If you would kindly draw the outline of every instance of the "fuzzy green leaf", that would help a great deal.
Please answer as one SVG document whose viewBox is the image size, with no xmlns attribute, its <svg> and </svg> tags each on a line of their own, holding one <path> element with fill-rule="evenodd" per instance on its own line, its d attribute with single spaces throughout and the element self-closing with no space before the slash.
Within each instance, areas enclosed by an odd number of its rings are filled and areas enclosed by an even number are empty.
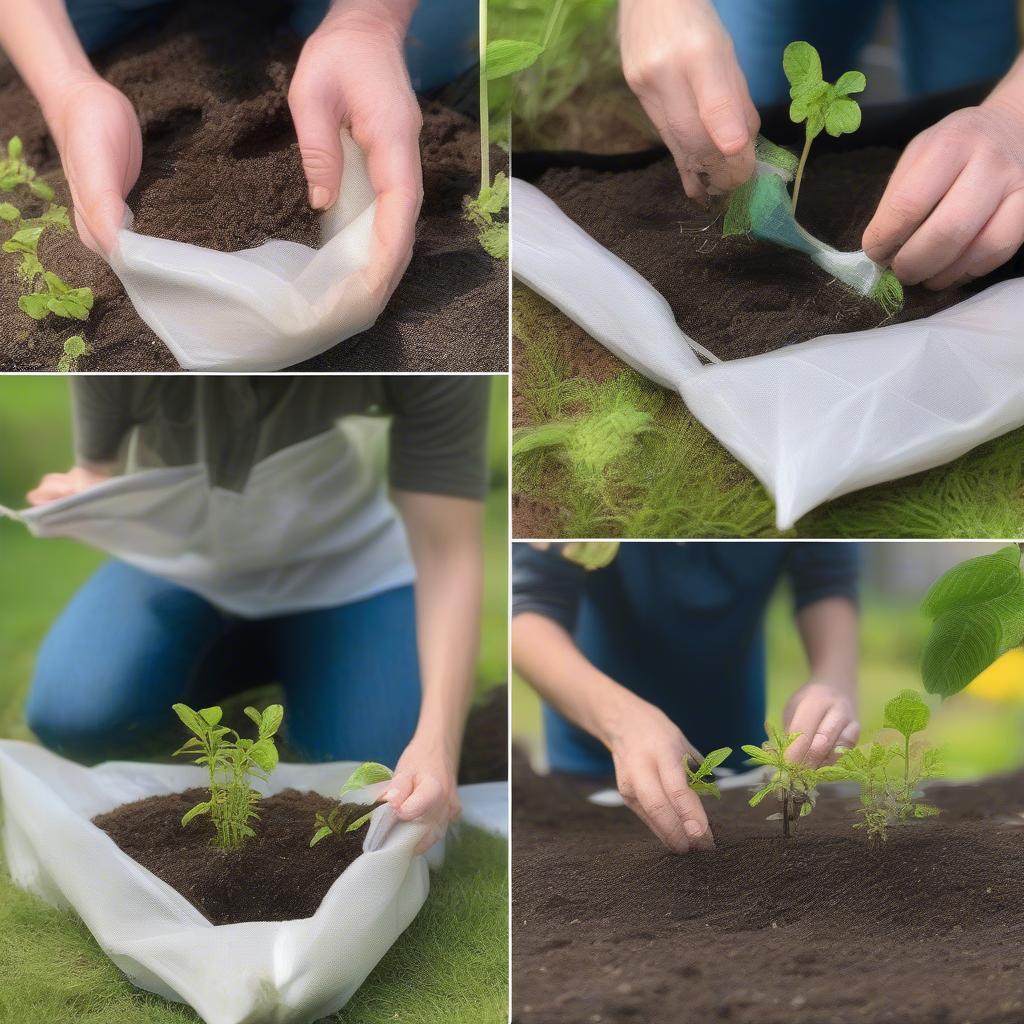
<svg viewBox="0 0 1024 1024">
<path fill-rule="evenodd" d="M 44 230 L 43 226 L 33 226 L 17 230 L 3 245 L 3 251 L 10 253 L 27 253 L 36 254 L 39 240 Z"/>
<path fill-rule="evenodd" d="M 0 219 L 9 222 L 17 221 L 21 215 L 17 207 L 6 202 L 0 203 Z"/>
<path fill-rule="evenodd" d="M 279 762 L 279 754 L 272 739 L 267 738 L 259 741 L 250 748 L 249 754 L 255 763 L 265 772 L 272 772 Z"/>
<path fill-rule="evenodd" d="M 834 87 L 837 97 L 844 97 L 854 93 L 862 92 L 866 87 L 866 79 L 863 73 L 858 71 L 847 71 L 836 82 Z"/>
<path fill-rule="evenodd" d="M 48 202 L 53 200 L 55 196 L 54 191 L 51 186 L 44 181 L 40 180 L 34 180 L 29 183 L 30 190 L 36 197 Z"/>
<path fill-rule="evenodd" d="M 176 703 L 171 707 L 184 725 L 198 736 L 201 737 L 207 732 L 207 724 L 198 713 L 183 703 Z"/>
<path fill-rule="evenodd" d="M 689 787 L 695 794 L 720 798 L 721 794 L 718 786 L 712 782 L 697 780 L 689 780 Z"/>
<path fill-rule="evenodd" d="M 829 106 L 825 115 L 824 126 L 829 135 L 834 137 L 855 132 L 861 125 L 861 110 L 856 101 L 846 98 L 837 98 Z"/>
<path fill-rule="evenodd" d="M 723 747 L 711 751 L 704 759 L 697 770 L 697 774 L 701 776 L 709 775 L 713 770 L 721 765 L 732 753 L 732 747 Z"/>
<path fill-rule="evenodd" d="M 371 812 L 360 817 L 348 825 L 345 830 L 347 833 L 355 831 L 369 821 L 372 814 Z"/>
<path fill-rule="evenodd" d="M 48 315 L 50 311 L 48 307 L 49 297 L 46 293 L 32 293 L 34 294 L 19 296 L 18 304 L 19 308 L 30 317 L 35 320 L 42 320 Z"/>
<path fill-rule="evenodd" d="M 199 715 L 209 726 L 214 727 L 219 725 L 221 721 L 223 713 L 221 708 L 217 706 L 200 709 L 198 712 Z"/>
<path fill-rule="evenodd" d="M 198 804 L 189 810 L 182 819 L 181 823 L 182 827 L 187 826 L 192 820 L 201 815 L 205 815 L 210 813 L 213 805 L 207 801 Z"/>
<path fill-rule="evenodd" d="M 924 730 L 928 725 L 930 714 L 928 706 L 914 690 L 905 689 L 886 703 L 884 711 L 884 727 L 895 729 L 908 739 L 913 734 Z"/>
<path fill-rule="evenodd" d="M 310 842 L 310 849 L 319 843 L 323 839 L 331 835 L 332 831 L 330 827 L 326 826 L 323 826 L 315 833 Z"/>
<path fill-rule="evenodd" d="M 487 80 L 492 81 L 517 73 L 533 65 L 545 49 L 539 43 L 506 39 L 496 39 L 487 44 L 485 55 L 484 67 Z"/>
<path fill-rule="evenodd" d="M 12 160 L 16 161 L 20 160 L 23 154 L 23 146 L 22 141 L 19 136 L 14 136 L 9 141 L 7 147 L 8 156 Z"/>
<path fill-rule="evenodd" d="M 941 814 L 940 809 L 932 805 L 924 804 L 915 804 L 913 811 L 914 817 L 921 818 L 935 816 Z"/>
<path fill-rule="evenodd" d="M 507 260 L 509 253 L 509 225 L 505 223 L 494 223 L 482 228 L 478 235 L 478 240 L 483 248 L 494 260 Z"/>
<path fill-rule="evenodd" d="M 274 704 L 267 707 L 263 713 L 259 725 L 259 736 L 263 739 L 270 738 L 276 734 L 282 723 L 284 715 L 284 709 L 282 705 L 278 704 Z"/>
<path fill-rule="evenodd" d="M 756 806 L 761 803 L 766 796 L 773 792 L 776 787 L 774 783 L 770 783 L 755 792 L 749 801 L 749 805 L 752 807 Z"/>
<path fill-rule="evenodd" d="M 959 612 L 946 612 L 937 619 L 927 640 L 922 659 L 922 674 L 925 691 L 945 698 L 960 692 L 999 656 L 1003 640 L 1003 632 L 999 617 L 987 604 L 971 606 Z"/>
<path fill-rule="evenodd" d="M 50 311 L 58 316 L 71 319 L 87 320 L 95 299 L 90 288 L 67 288 L 63 294 L 51 295 L 47 305 Z"/>
<path fill-rule="evenodd" d="M 954 567 L 940 577 L 928 591 L 922 603 L 922 611 L 933 620 L 946 611 L 958 610 L 1011 594 L 1020 589 L 1022 584 L 1021 561 L 1021 552 L 1017 545 L 1007 545 L 994 553 L 970 559 Z"/>
<path fill-rule="evenodd" d="M 364 788 L 371 785 L 390 780 L 393 776 L 391 770 L 384 765 L 374 762 L 365 762 L 355 769 L 344 784 L 341 791 L 342 795 L 351 791 Z"/>
<path fill-rule="evenodd" d="M 798 89 L 809 87 L 822 80 L 822 67 L 818 51 L 810 44 L 805 41 L 794 41 L 787 45 L 783 54 L 783 69 L 791 87 Z"/>
</svg>

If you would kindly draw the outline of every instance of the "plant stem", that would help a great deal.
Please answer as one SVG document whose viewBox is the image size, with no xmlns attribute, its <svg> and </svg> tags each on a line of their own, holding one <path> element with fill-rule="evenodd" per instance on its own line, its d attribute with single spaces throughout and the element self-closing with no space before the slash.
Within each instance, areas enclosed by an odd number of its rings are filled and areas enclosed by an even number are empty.
<svg viewBox="0 0 1024 1024">
<path fill-rule="evenodd" d="M 811 144 L 813 138 L 808 131 L 805 137 L 805 142 L 798 166 L 794 182 L 791 208 L 794 214 L 796 209 L 802 179 Z"/>
<path fill-rule="evenodd" d="M 481 148 L 481 191 L 490 186 L 489 155 L 490 136 L 489 127 L 489 100 L 486 61 L 487 37 L 487 20 L 488 0 L 479 0 L 479 24 L 478 28 L 479 46 L 479 86 L 480 96 L 479 105 Z"/>
<path fill-rule="evenodd" d="M 784 796 L 783 805 L 783 830 L 784 838 L 787 839 L 790 837 L 790 818 L 791 794 L 787 791 Z"/>
</svg>

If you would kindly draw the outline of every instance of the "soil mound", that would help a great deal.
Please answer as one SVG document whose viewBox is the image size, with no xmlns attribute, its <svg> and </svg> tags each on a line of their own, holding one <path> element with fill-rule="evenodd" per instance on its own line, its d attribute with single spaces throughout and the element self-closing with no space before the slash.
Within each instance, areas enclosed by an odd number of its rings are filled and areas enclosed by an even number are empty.
<svg viewBox="0 0 1024 1024">
<path fill-rule="evenodd" d="M 287 89 L 302 43 L 286 26 L 291 4 L 278 0 L 189 1 L 174 5 L 165 21 L 117 46 L 95 62 L 101 73 L 133 101 L 144 133 L 141 177 L 128 200 L 138 232 L 228 251 L 258 246 L 271 237 L 319 246 L 319 222 L 308 204 L 295 133 L 287 105 Z M 412 265 L 375 327 L 299 367 L 304 370 L 504 371 L 507 367 L 507 264 L 491 260 L 478 245 L 474 228 L 462 219 L 462 197 L 479 189 L 479 129 L 467 117 L 437 102 L 423 102 L 425 127 L 421 138 L 425 195 Z M 66 337 L 82 332 L 93 352 L 79 364 L 83 371 L 177 371 L 178 363 L 139 317 L 106 263 L 83 247 L 75 236 L 46 232 L 40 247 L 42 261 L 70 284 L 93 288 L 96 303 L 88 323 L 54 318 L 34 323 L 16 308 L 22 290 L 13 256 L 0 258 L 0 371 L 55 369 Z M 55 188 L 59 204 L 72 205 L 57 155 L 35 102 L 9 65 L 0 62 L 0 123 L 3 133 L 22 137 L 26 158 Z M 29 214 L 37 214 L 44 207 L 24 201 L 20 189 L 16 198 Z"/>
<path fill-rule="evenodd" d="M 361 853 L 366 826 L 343 837 L 330 836 L 310 849 L 309 843 L 316 830 L 315 813 L 328 814 L 337 804 L 319 794 L 289 789 L 259 802 L 258 838 L 245 844 L 240 850 L 227 853 L 210 846 L 212 828 L 208 817 L 197 818 L 183 828 L 180 820 L 188 810 L 208 795 L 206 790 L 194 789 L 182 793 L 150 798 L 121 806 L 94 819 L 94 823 L 111 837 L 124 852 L 176 889 L 214 924 L 292 920 L 312 917 L 333 883 Z"/>
<path fill-rule="evenodd" d="M 1024 1020 L 1024 881 L 1024 818 L 1013 818 L 1024 809 L 1024 774 L 963 786 L 936 786 L 928 792 L 942 815 L 893 832 L 887 844 L 876 851 L 852 825 L 856 800 L 831 791 L 786 843 L 762 808 L 750 809 L 745 792 L 729 792 L 707 803 L 718 848 L 708 853 L 672 857 L 628 810 L 595 807 L 583 795 L 598 788 L 563 779 L 539 778 L 519 762 L 514 766 L 513 922 L 514 1022 L 546 1024 L 662 1020 L 731 1022 L 735 1024 L 831 1024 L 1013 1022 Z"/>
</svg>

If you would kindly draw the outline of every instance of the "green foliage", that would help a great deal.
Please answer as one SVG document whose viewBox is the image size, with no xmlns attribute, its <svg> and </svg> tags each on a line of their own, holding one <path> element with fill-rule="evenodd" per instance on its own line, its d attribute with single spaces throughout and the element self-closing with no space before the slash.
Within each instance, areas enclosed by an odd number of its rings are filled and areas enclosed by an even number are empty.
<svg viewBox="0 0 1024 1024">
<path fill-rule="evenodd" d="M 57 366 L 58 372 L 64 373 L 73 372 L 77 367 L 78 360 L 85 355 L 89 354 L 90 350 L 83 337 L 79 335 L 70 337 L 64 342 L 62 355 Z"/>
<path fill-rule="evenodd" d="M 369 819 L 373 810 L 379 803 L 372 805 L 366 813 L 353 812 L 353 806 L 340 803 L 326 816 L 316 813 L 317 830 L 309 843 L 311 848 L 329 835 L 342 835 L 355 831 L 364 825 Z M 392 771 L 382 764 L 366 761 L 353 772 L 343 786 L 340 795 L 342 799 L 347 793 L 390 780 L 392 776 Z"/>
<path fill-rule="evenodd" d="M 812 812 L 817 796 L 817 784 L 822 779 L 821 770 L 787 760 L 786 752 L 800 733 L 784 733 L 774 727 L 770 722 L 765 722 L 765 729 L 769 738 L 761 746 L 743 745 L 741 749 L 748 754 L 749 764 L 771 768 L 773 773 L 767 784 L 755 792 L 749 802 L 751 807 L 758 806 L 768 795 L 773 794 L 780 802 L 782 806 L 780 811 L 769 816 L 769 820 L 782 820 L 784 838 L 791 836 L 791 824 Z"/>
<path fill-rule="evenodd" d="M 244 712 L 257 726 L 256 740 L 243 738 L 235 731 L 221 725 L 222 709 L 217 707 L 194 710 L 179 702 L 172 707 L 180 720 L 194 734 L 174 755 L 193 756 L 195 764 L 207 767 L 209 775 L 210 796 L 187 812 L 182 821 L 183 828 L 199 816 L 210 816 L 214 829 L 213 845 L 226 851 L 236 850 L 256 834 L 250 823 L 259 818 L 257 807 L 262 796 L 250 786 L 252 778 L 266 780 L 277 765 L 279 757 L 274 738 L 283 720 L 283 707 L 275 703 L 261 713 L 250 706 Z"/>
<path fill-rule="evenodd" d="M 905 299 L 903 286 L 891 269 L 887 268 L 883 272 L 871 292 L 871 296 L 888 316 L 895 316 L 903 307 Z"/>
<path fill-rule="evenodd" d="M 562 548 L 561 553 L 564 558 L 581 566 L 588 571 L 595 571 L 611 564 L 619 550 L 619 542 L 590 541 L 568 542 Z"/>
<path fill-rule="evenodd" d="M 19 137 L 15 136 L 10 139 L 7 145 L 7 157 L 0 160 L 0 191 L 9 192 L 20 186 L 27 186 L 34 196 L 45 201 L 52 201 L 54 193 L 51 187 L 44 181 L 37 179 L 35 170 L 23 160 L 23 144 Z"/>
<path fill-rule="evenodd" d="M 790 85 L 791 103 L 789 117 L 795 123 L 805 122 L 805 143 L 794 182 L 793 195 L 793 209 L 795 210 L 802 178 L 811 142 L 824 130 L 833 137 L 857 131 L 861 122 L 861 111 L 857 102 L 850 98 L 851 94 L 862 92 L 866 85 L 865 76 L 859 71 L 844 72 L 834 85 L 823 80 L 821 62 L 817 50 L 807 42 L 795 41 L 786 46 L 783 56 L 783 68 Z"/>
<path fill-rule="evenodd" d="M 1017 545 L 1008 545 L 993 554 L 977 557 L 961 563 L 940 577 L 925 596 L 921 610 L 934 621 L 922 657 L 921 669 L 925 690 L 945 698 L 958 693 L 986 668 L 1005 652 L 1024 643 L 1024 576 L 1021 569 L 1021 552 Z"/>
<path fill-rule="evenodd" d="M 19 308 L 34 320 L 41 320 L 51 314 L 64 318 L 86 321 L 93 306 L 93 294 L 90 288 L 74 288 L 67 286 L 55 273 L 43 271 L 45 290 L 30 293 L 19 298 Z"/>
<path fill-rule="evenodd" d="M 0 219 L 8 222 L 12 222 L 20 219 L 21 214 L 18 208 L 8 202 L 0 203 Z"/>
<path fill-rule="evenodd" d="M 689 769 L 689 755 L 684 755 L 684 767 L 686 771 L 689 788 L 698 795 L 720 798 L 720 790 L 713 780 L 713 770 L 724 762 L 732 753 L 732 748 L 724 747 L 711 751 L 695 769 Z"/>
<path fill-rule="evenodd" d="M 544 51 L 543 45 L 535 42 L 504 39 L 495 39 L 487 44 L 484 68 L 487 80 L 494 81 L 520 72 L 533 65 Z"/>
<path fill-rule="evenodd" d="M 508 223 L 494 219 L 507 211 L 509 202 L 509 181 L 505 172 L 498 172 L 495 176 L 493 183 L 483 186 L 477 197 L 465 197 L 464 202 L 464 217 L 479 228 L 478 238 L 484 249 L 495 259 L 508 259 Z"/>
<path fill-rule="evenodd" d="M 912 737 L 927 728 L 930 716 L 929 708 L 914 690 L 905 689 L 885 705 L 885 728 L 895 729 L 903 738 L 902 745 L 876 742 L 843 752 L 835 765 L 821 768 L 820 777 L 825 781 L 854 781 L 860 786 L 860 820 L 854 827 L 865 829 L 873 841 L 880 843 L 887 839 L 889 828 L 893 825 L 939 814 L 938 808 L 920 801 L 920 782 L 938 774 L 941 766 L 940 752 L 922 744 L 912 745 Z"/>
</svg>

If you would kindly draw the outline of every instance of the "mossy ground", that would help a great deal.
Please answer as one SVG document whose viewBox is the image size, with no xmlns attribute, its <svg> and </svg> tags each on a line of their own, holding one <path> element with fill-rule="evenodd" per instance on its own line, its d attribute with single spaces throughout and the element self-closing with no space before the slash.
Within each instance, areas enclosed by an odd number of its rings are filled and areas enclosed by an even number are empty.
<svg viewBox="0 0 1024 1024">
<path fill-rule="evenodd" d="M 649 382 L 625 366 L 614 379 L 597 381 L 573 374 L 565 359 L 562 338 L 570 324 L 559 311 L 523 286 L 515 289 L 513 320 L 519 370 L 514 383 L 520 418 L 528 428 L 518 430 L 513 443 L 513 494 L 530 500 L 545 519 L 545 531 L 531 529 L 529 521 L 513 524 L 516 536 L 660 538 L 672 537 L 941 538 L 1016 537 L 1024 535 L 1024 429 L 1017 430 L 930 471 L 853 493 L 817 508 L 784 534 L 776 529 L 773 503 L 761 485 L 691 416 L 679 398 Z"/>
</svg>

